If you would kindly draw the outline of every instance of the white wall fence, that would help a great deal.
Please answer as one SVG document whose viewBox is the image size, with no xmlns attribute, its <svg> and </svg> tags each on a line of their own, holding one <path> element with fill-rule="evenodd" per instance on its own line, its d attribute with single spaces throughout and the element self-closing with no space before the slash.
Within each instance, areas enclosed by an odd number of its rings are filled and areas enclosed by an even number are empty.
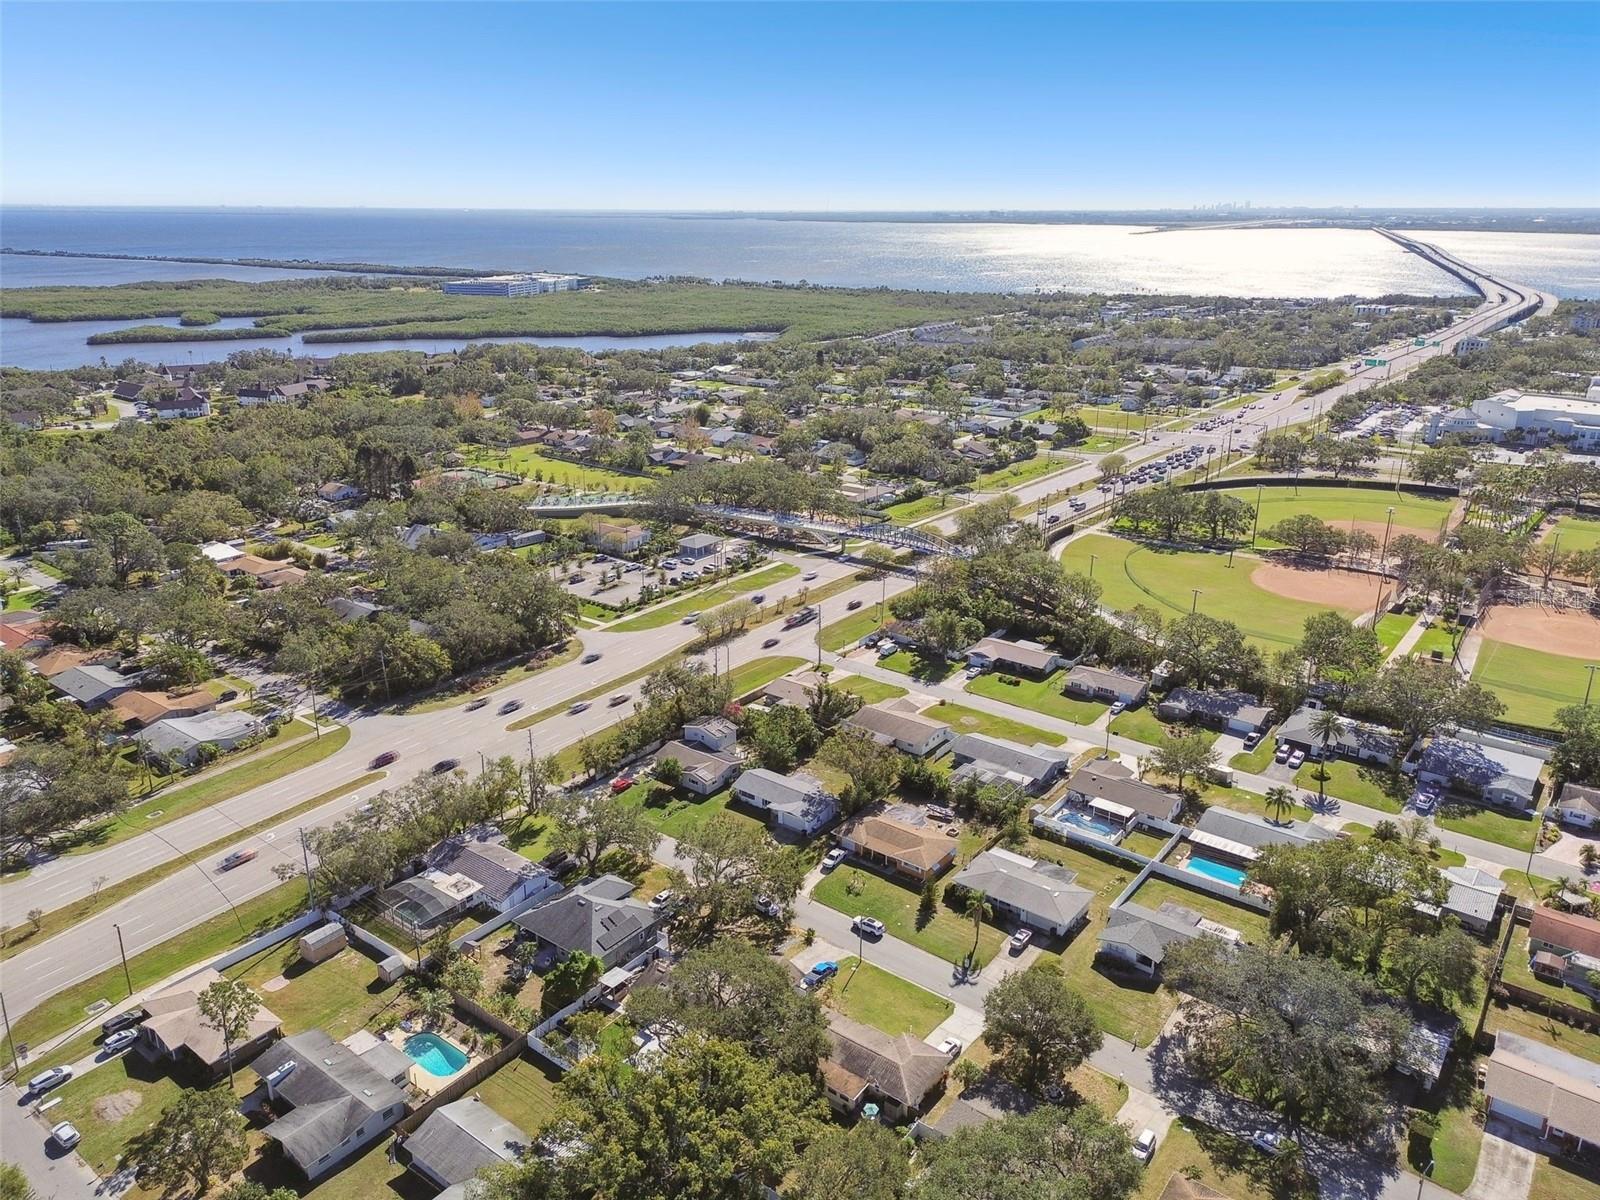
<svg viewBox="0 0 1600 1200">
<path fill-rule="evenodd" d="M 328 920 L 328 915 L 321 907 L 302 914 L 286 923 L 260 935 L 212 960 L 197 970 L 211 969 L 222 972 L 230 967 Z"/>
</svg>

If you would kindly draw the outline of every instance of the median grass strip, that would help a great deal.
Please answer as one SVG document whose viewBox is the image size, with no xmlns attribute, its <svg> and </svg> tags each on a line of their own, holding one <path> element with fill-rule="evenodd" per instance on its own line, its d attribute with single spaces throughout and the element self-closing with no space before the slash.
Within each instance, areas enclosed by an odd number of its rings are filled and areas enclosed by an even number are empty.
<svg viewBox="0 0 1600 1200">
<path fill-rule="evenodd" d="M 756 659 L 736 667 L 727 674 L 731 696 L 737 698 L 755 689 L 764 687 L 769 683 L 795 669 L 806 664 L 808 660 L 793 656 L 769 656 Z"/>
<path fill-rule="evenodd" d="M 253 934 L 277 927 L 300 913 L 306 905 L 306 882 L 302 879 L 290 880 L 211 918 L 127 960 L 134 990 L 149 987 L 192 965 L 198 965 L 228 949 Z M 122 968 L 119 963 L 50 997 L 12 1024 L 12 1037 L 17 1044 L 34 1045 L 97 1019 L 85 1013 L 88 1006 L 103 998 L 114 1003 L 128 995 Z"/>
<path fill-rule="evenodd" d="M 694 593 L 636 616 L 608 626 L 608 632 L 622 633 L 653 629 L 679 621 L 693 612 L 707 611 L 743 595 L 791 578 L 799 574 L 798 568 L 788 563 L 779 563 L 762 569 L 754 573 L 726 581 L 711 589 Z"/>
<path fill-rule="evenodd" d="M 870 963 L 865 963 L 853 956 L 840 960 L 838 973 L 824 989 L 821 998 L 826 1007 L 891 1035 L 908 1033 L 924 1039 L 955 1011 L 953 1003 Z"/>
<path fill-rule="evenodd" d="M 374 771 L 348 781 L 288 809 L 271 815 L 183 855 L 102 889 L 97 893 L 44 914 L 37 925 L 30 921 L 8 928 L 0 936 L 0 962 L 23 949 L 34 940 L 47 940 L 64 930 L 186 868 L 260 833 L 385 777 L 386 772 Z"/>
</svg>

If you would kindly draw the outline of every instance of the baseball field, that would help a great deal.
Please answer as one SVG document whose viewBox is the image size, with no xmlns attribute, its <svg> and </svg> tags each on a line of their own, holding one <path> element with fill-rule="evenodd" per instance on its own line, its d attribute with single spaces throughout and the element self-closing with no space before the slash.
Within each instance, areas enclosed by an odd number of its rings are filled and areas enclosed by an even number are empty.
<svg viewBox="0 0 1600 1200">
<path fill-rule="evenodd" d="M 1586 665 L 1600 662 L 1600 620 L 1583 612 L 1549 609 L 1538 605 L 1491 607 L 1477 629 L 1482 639 L 1471 678 L 1495 692 L 1506 705 L 1505 720 L 1552 729 L 1557 710 L 1583 701 L 1589 676 Z"/>
<path fill-rule="evenodd" d="M 1306 512 L 1341 530 L 1362 529 L 1380 539 L 1384 536 L 1390 505 L 1395 508 L 1391 537 L 1405 533 L 1435 541 L 1457 501 L 1392 488 L 1374 487 L 1353 488 L 1302 486 L 1262 487 L 1259 529 L 1263 532 L 1287 517 Z M 1226 492 L 1254 507 L 1256 503 L 1256 488 L 1235 488 Z M 1269 539 L 1260 538 L 1259 545 L 1275 546 Z"/>
</svg>

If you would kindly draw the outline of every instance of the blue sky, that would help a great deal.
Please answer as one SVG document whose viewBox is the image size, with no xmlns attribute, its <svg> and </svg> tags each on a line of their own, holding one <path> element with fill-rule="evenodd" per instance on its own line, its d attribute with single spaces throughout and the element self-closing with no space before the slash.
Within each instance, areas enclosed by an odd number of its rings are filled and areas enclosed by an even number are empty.
<svg viewBox="0 0 1600 1200">
<path fill-rule="evenodd" d="M 0 197 L 10 203 L 315 205 L 647 209 L 1040 209 L 1207 204 L 1592 205 L 1600 202 L 1600 157 L 1592 122 L 1595 61 L 1600 61 L 1600 5 L 1436 4 L 803 5 L 45 4 L 7 0 L 0 10 Z M 1517 104 L 1481 101 L 1514 90 Z"/>
</svg>

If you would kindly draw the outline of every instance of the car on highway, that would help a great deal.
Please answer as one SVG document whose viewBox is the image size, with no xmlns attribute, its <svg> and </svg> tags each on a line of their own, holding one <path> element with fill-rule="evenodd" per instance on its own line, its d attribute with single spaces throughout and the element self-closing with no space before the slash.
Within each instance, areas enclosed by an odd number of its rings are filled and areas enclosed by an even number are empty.
<svg viewBox="0 0 1600 1200">
<path fill-rule="evenodd" d="M 479 698 L 468 703 L 465 707 L 465 711 L 471 712 L 479 710 L 485 707 L 490 702 L 485 698 Z"/>
<path fill-rule="evenodd" d="M 866 936 L 877 938 L 882 938 L 886 933 L 886 927 L 882 921 L 870 916 L 858 915 L 853 918 L 852 929 Z"/>
<path fill-rule="evenodd" d="M 610 785 L 610 791 L 614 794 L 619 794 L 631 788 L 637 781 L 634 776 L 625 774 L 613 779 Z"/>
<path fill-rule="evenodd" d="M 1297 769 L 1303 765 L 1306 760 L 1306 756 L 1304 752 L 1300 750 L 1295 750 L 1288 759 L 1287 765 L 1292 769 Z"/>
<path fill-rule="evenodd" d="M 829 851 L 824 857 L 821 864 L 821 869 L 825 872 L 831 871 L 843 862 L 848 854 L 841 848 L 836 848 Z"/>
<path fill-rule="evenodd" d="M 587 665 L 599 661 L 602 656 L 600 652 L 590 652 L 584 655 L 581 660 L 582 664 Z"/>
<path fill-rule="evenodd" d="M 103 1034 L 108 1036 L 137 1025 L 146 1018 L 142 1009 L 135 1008 L 112 1017 L 103 1022 L 101 1028 Z"/>
<path fill-rule="evenodd" d="M 776 637 L 769 637 L 763 641 L 762 646 L 763 649 L 773 648 L 779 644 L 780 639 Z"/>
<path fill-rule="evenodd" d="M 1153 1130 L 1145 1128 L 1134 1141 L 1132 1147 L 1132 1153 L 1136 1160 L 1146 1164 L 1151 1161 L 1157 1145 L 1157 1136 Z"/>
<path fill-rule="evenodd" d="M 765 603 L 766 598 L 764 593 L 757 593 L 751 597 L 752 602 L 758 605 Z"/>
<path fill-rule="evenodd" d="M 860 609 L 862 606 L 862 601 L 858 599 L 849 601 L 846 606 L 848 611 L 854 611 Z"/>
<path fill-rule="evenodd" d="M 511 699 L 502 704 L 499 709 L 499 715 L 505 715 L 516 712 L 522 708 L 524 702 L 519 699 Z"/>
<path fill-rule="evenodd" d="M 686 625 L 692 625 L 702 615 L 700 610 L 696 610 L 688 613 L 682 618 L 680 623 Z"/>
<path fill-rule="evenodd" d="M 608 701 L 608 706 L 612 707 L 616 707 L 626 703 L 631 699 L 631 693 L 621 692 L 610 697 Z"/>
<path fill-rule="evenodd" d="M 101 1051 L 107 1055 L 116 1054 L 129 1047 L 138 1039 L 138 1029 L 124 1029 L 105 1039 L 101 1046 Z"/>
<path fill-rule="evenodd" d="M 433 765 L 431 769 L 434 774 L 442 774 L 454 770 L 460 766 L 460 760 L 453 758 L 447 758 L 438 761 Z"/>
<path fill-rule="evenodd" d="M 1050 514 L 1046 520 L 1047 525 L 1057 525 L 1063 518 L 1058 514 Z"/>
<path fill-rule="evenodd" d="M 568 710 L 569 715 L 575 715 L 586 711 L 590 706 L 589 701 L 577 701 L 570 706 Z"/>
<path fill-rule="evenodd" d="M 392 750 L 388 750 L 379 754 L 371 761 L 370 766 L 374 770 L 394 763 L 398 759 L 399 755 L 397 751 Z"/>
<path fill-rule="evenodd" d="M 217 868 L 218 872 L 226 872 L 252 861 L 258 856 L 259 852 L 257 848 L 242 848 L 225 855 L 219 862 Z"/>
<path fill-rule="evenodd" d="M 25 1094 L 41 1094 L 65 1083 L 74 1077 L 71 1066 L 55 1066 L 31 1078 L 26 1085 Z"/>
<path fill-rule="evenodd" d="M 70 1121 L 63 1121 L 52 1127 L 50 1135 L 52 1141 L 63 1150 L 69 1150 L 78 1145 L 81 1139 L 80 1133 Z"/>
<path fill-rule="evenodd" d="M 804 582 L 808 582 L 815 581 L 818 577 L 818 573 L 814 571 L 804 573 L 802 577 Z"/>
</svg>

